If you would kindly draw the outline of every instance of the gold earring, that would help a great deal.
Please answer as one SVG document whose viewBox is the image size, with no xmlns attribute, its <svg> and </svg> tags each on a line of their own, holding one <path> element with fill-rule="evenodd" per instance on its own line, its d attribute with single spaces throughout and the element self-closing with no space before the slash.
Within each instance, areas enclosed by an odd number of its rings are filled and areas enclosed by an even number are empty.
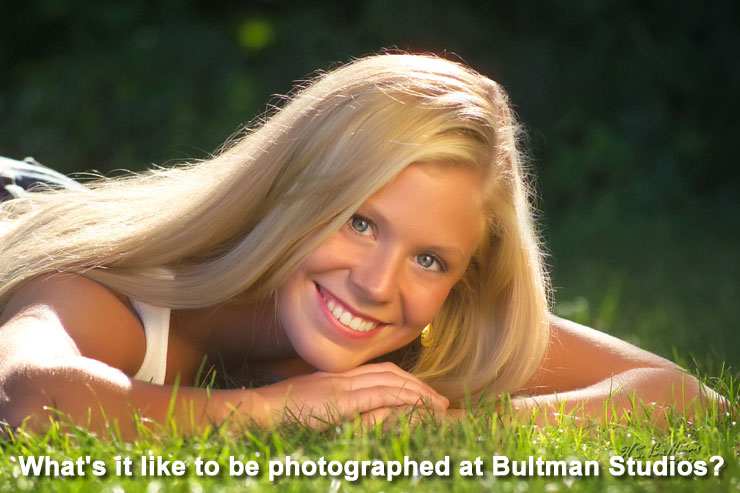
<svg viewBox="0 0 740 493">
<path fill-rule="evenodd" d="M 421 333 L 420 340 L 422 347 L 430 347 L 433 341 L 431 334 L 431 323 L 425 326 Z"/>
</svg>

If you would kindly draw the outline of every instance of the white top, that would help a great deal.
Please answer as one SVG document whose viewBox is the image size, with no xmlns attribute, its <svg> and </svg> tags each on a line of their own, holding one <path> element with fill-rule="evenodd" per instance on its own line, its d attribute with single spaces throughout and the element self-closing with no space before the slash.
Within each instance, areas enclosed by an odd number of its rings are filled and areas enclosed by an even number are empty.
<svg viewBox="0 0 740 493">
<path fill-rule="evenodd" d="M 167 360 L 169 328 L 171 309 L 152 305 L 131 299 L 131 303 L 138 315 L 145 330 L 146 346 L 144 359 L 140 368 L 133 378 L 142 381 L 160 385 L 164 384 Z"/>
</svg>

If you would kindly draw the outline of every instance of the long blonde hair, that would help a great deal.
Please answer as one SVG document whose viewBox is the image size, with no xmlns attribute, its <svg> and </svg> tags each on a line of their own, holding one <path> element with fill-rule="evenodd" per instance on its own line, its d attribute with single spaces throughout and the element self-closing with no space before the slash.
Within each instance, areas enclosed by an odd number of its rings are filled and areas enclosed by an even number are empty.
<svg viewBox="0 0 740 493">
<path fill-rule="evenodd" d="M 21 283 L 46 272 L 76 272 L 132 298 L 179 310 L 210 306 L 236 298 L 253 301 L 272 295 L 307 254 L 344 223 L 370 195 L 387 184 L 407 165 L 422 161 L 472 167 L 481 173 L 489 228 L 463 279 L 454 287 L 433 323 L 434 343 L 416 357 L 412 371 L 449 396 L 457 399 L 467 390 L 500 393 L 519 389 L 540 363 L 547 340 L 547 285 L 517 144 L 517 125 L 504 92 L 495 82 L 460 64 L 432 56 L 390 54 L 365 57 L 322 75 L 297 90 L 282 109 L 228 144 L 212 159 L 88 184 L 85 191 L 68 190 L 29 194 L 1 205 L 0 220 L 10 231 L 0 237 L 0 308 Z"/>
</svg>

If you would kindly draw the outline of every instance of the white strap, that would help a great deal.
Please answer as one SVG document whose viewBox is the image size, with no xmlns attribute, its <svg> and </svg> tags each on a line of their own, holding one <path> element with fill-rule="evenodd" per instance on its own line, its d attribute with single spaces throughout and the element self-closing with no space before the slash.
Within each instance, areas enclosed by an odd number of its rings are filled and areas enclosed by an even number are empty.
<svg viewBox="0 0 740 493">
<path fill-rule="evenodd" d="M 140 368 L 133 378 L 142 381 L 162 385 L 165 378 L 167 359 L 169 326 L 171 309 L 151 305 L 132 299 L 131 303 L 138 314 L 144 327 L 146 340 L 146 347 L 144 359 Z"/>
</svg>

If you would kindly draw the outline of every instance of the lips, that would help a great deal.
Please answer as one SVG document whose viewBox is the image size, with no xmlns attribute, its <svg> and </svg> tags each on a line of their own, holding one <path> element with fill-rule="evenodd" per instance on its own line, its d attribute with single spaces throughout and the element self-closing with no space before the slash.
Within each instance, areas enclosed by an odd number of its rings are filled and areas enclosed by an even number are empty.
<svg viewBox="0 0 740 493">
<path fill-rule="evenodd" d="M 319 294 L 323 300 L 329 314 L 344 327 L 358 333 L 366 333 L 371 331 L 379 326 L 384 324 L 380 321 L 351 309 L 346 304 L 320 285 L 316 284 Z"/>
</svg>

